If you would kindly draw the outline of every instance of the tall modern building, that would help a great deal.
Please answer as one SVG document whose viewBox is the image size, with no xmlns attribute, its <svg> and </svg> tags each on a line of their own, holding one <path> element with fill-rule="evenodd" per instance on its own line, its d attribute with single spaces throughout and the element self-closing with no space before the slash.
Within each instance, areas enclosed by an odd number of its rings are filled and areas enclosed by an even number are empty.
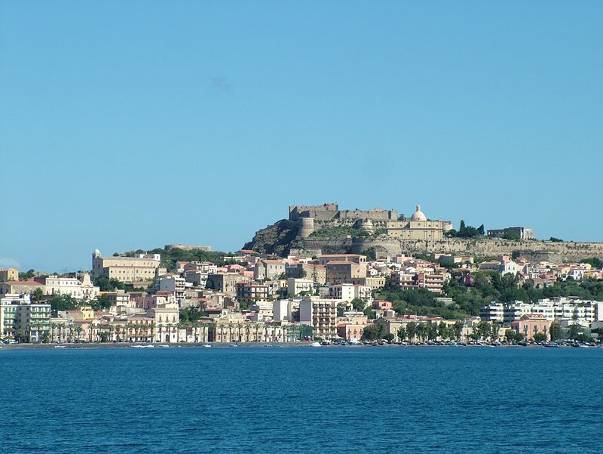
<svg viewBox="0 0 603 454">
<path fill-rule="evenodd" d="M 7 339 L 13 339 L 23 342 L 42 342 L 46 337 L 50 335 L 50 324 L 51 308 L 50 304 L 42 303 L 31 303 L 30 296 L 25 294 L 8 294 L 0 299 L 0 338 Z"/>
</svg>

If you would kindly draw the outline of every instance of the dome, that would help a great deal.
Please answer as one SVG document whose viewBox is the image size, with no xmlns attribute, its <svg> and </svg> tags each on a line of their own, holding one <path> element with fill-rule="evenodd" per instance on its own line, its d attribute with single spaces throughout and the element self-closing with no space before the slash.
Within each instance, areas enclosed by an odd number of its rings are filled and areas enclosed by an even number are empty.
<svg viewBox="0 0 603 454">
<path fill-rule="evenodd" d="M 427 217 L 426 216 L 421 210 L 421 208 L 419 204 L 416 205 L 416 210 L 413 214 L 411 218 L 411 221 L 427 221 Z"/>
</svg>

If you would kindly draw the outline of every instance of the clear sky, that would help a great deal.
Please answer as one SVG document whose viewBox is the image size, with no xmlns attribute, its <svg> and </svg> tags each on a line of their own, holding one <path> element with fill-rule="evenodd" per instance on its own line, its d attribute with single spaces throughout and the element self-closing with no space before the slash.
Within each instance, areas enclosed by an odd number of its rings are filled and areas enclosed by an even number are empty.
<svg viewBox="0 0 603 454">
<path fill-rule="evenodd" d="M 408 215 L 419 202 L 429 217 L 495 228 L 511 225 L 532 226 L 539 237 L 603 241 L 602 179 L 603 168 L 603 1 L 508 0 L 499 2 L 471 1 L 164 1 L 0 0 L 0 178 L 3 193 L 0 215 L 0 264 L 54 271 L 90 268 L 90 252 L 97 247 L 104 253 L 183 242 L 209 244 L 221 250 L 238 250 L 258 229 L 286 216 L 288 204 L 336 201 L 344 208 L 395 208 Z"/>
</svg>

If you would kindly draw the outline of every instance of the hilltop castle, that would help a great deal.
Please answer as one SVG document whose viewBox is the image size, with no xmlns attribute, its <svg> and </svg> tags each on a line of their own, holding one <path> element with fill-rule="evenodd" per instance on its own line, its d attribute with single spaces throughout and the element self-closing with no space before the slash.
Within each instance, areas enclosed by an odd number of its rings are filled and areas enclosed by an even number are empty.
<svg viewBox="0 0 603 454">
<path fill-rule="evenodd" d="M 354 227 L 365 230 L 368 234 L 381 233 L 393 238 L 409 240 L 440 240 L 444 238 L 444 233 L 452 228 L 452 222 L 440 220 L 429 220 L 418 204 L 415 211 L 409 220 L 395 210 L 374 209 L 366 210 L 340 210 L 337 203 L 326 203 L 322 205 L 297 205 L 289 206 L 289 220 L 299 224 L 298 239 L 308 239 L 313 233 L 327 228 L 343 226 Z"/>
</svg>

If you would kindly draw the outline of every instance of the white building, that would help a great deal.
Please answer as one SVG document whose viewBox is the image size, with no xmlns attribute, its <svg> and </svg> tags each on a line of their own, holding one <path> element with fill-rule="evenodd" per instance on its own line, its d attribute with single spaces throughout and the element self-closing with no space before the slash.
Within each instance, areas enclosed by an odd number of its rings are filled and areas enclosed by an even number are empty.
<svg viewBox="0 0 603 454">
<path fill-rule="evenodd" d="M 42 342 L 44 338 L 50 335 L 50 322 L 51 308 L 50 304 L 42 303 L 31 303 L 30 296 L 23 294 L 6 294 L 0 300 L 0 338 L 16 339 L 22 342 Z"/>
<path fill-rule="evenodd" d="M 92 284 L 89 274 L 84 273 L 81 282 L 78 278 L 62 277 L 52 275 L 45 278 L 45 295 L 67 295 L 78 300 L 82 300 L 86 301 L 95 299 L 99 295 L 100 289 Z"/>
<path fill-rule="evenodd" d="M 501 303 L 496 303 L 494 302 L 480 309 L 480 316 L 482 320 L 489 321 L 504 322 L 504 312 L 505 306 Z"/>
<path fill-rule="evenodd" d="M 483 320 L 504 322 L 508 323 L 512 321 L 518 320 L 525 315 L 536 314 L 543 316 L 547 320 L 569 320 L 581 324 L 588 324 L 599 321 L 603 321 L 603 302 L 563 297 L 547 299 L 540 300 L 536 303 L 528 303 L 517 301 L 507 304 L 493 303 L 480 309 L 480 316 Z"/>
<path fill-rule="evenodd" d="M 273 313 L 274 301 L 260 300 L 252 304 L 251 310 L 255 312 L 254 316 L 252 318 L 253 321 L 271 321 L 273 318 Z"/>
<path fill-rule="evenodd" d="M 317 297 L 304 297 L 300 303 L 300 323 L 311 325 L 313 328 L 313 336 L 328 339 L 333 338 L 337 336 L 337 307 L 340 301 L 331 299 L 324 299 Z"/>
<path fill-rule="evenodd" d="M 370 300 L 372 296 L 372 291 L 371 287 L 367 286 L 351 284 L 343 283 L 345 284 L 338 284 L 329 286 L 329 296 L 333 298 L 348 302 L 349 302 L 356 298 L 366 300 Z"/>
<path fill-rule="evenodd" d="M 169 342 L 167 343 L 177 342 L 178 338 L 179 308 L 178 304 L 174 303 L 159 304 L 151 311 L 154 318 L 155 330 L 155 341 L 158 342 Z"/>
<path fill-rule="evenodd" d="M 287 289 L 287 293 L 289 297 L 293 297 L 298 295 L 303 292 L 310 294 L 312 294 L 314 289 L 314 284 L 313 280 L 309 279 L 301 278 L 289 278 L 287 281 L 288 288 Z"/>
<path fill-rule="evenodd" d="M 290 322 L 294 320 L 294 313 L 299 312 L 300 304 L 301 299 L 282 299 L 273 301 L 273 320 L 276 321 L 290 321 Z"/>
<path fill-rule="evenodd" d="M 166 292 L 172 292 L 174 295 L 178 303 L 180 304 L 184 301 L 185 297 L 185 292 L 187 283 L 183 277 L 172 275 L 167 275 L 160 278 L 158 283 L 159 291 Z"/>
</svg>

